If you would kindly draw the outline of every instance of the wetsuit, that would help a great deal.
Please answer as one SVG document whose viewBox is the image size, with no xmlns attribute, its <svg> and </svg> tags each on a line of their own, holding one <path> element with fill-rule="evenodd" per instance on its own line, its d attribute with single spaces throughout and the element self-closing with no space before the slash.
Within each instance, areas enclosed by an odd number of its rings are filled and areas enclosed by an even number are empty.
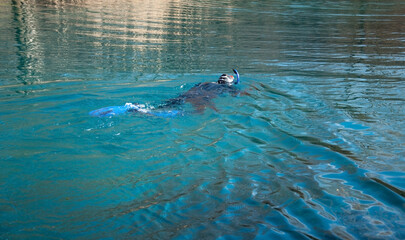
<svg viewBox="0 0 405 240">
<path fill-rule="evenodd" d="M 213 103 L 210 101 L 214 98 L 220 95 L 226 94 L 237 95 L 240 91 L 233 85 L 223 84 L 219 84 L 215 82 L 206 82 L 202 83 L 199 83 L 186 92 L 182 94 L 175 98 L 167 100 L 165 102 L 158 106 L 158 108 L 173 108 L 177 107 L 186 103 L 190 103 L 199 111 L 204 110 L 206 106 L 213 108 Z"/>
</svg>

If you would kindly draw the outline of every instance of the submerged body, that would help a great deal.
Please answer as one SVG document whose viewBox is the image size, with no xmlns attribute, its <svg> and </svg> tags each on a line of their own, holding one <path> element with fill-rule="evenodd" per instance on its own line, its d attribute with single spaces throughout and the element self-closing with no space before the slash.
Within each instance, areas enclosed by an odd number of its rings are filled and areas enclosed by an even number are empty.
<svg viewBox="0 0 405 240">
<path fill-rule="evenodd" d="M 201 113 L 208 107 L 217 111 L 214 104 L 211 100 L 223 94 L 230 94 L 234 96 L 238 94 L 239 90 L 235 86 L 226 84 L 219 84 L 216 82 L 202 82 L 204 83 L 199 83 L 186 92 L 182 94 L 175 98 L 167 100 L 163 104 L 158 107 L 161 108 L 173 108 L 186 103 L 190 103 L 194 108 L 197 112 Z"/>
</svg>

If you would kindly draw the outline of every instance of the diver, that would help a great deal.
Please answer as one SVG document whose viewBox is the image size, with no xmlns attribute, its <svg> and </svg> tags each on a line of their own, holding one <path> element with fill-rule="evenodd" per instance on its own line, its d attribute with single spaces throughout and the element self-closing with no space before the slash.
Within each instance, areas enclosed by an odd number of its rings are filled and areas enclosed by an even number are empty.
<svg viewBox="0 0 405 240">
<path fill-rule="evenodd" d="M 177 109 L 182 105 L 189 103 L 193 106 L 196 113 L 203 113 L 207 106 L 215 111 L 218 111 L 212 101 L 214 98 L 223 94 L 231 94 L 232 96 L 241 95 L 250 95 L 246 92 L 242 92 L 233 85 L 240 84 L 239 72 L 235 69 L 232 70 L 236 75 L 236 81 L 233 75 L 222 74 L 216 82 L 207 82 L 199 83 L 186 92 L 175 98 L 167 100 L 155 108 L 157 110 L 147 109 L 145 105 L 139 104 L 127 103 L 123 106 L 115 106 L 107 107 L 96 110 L 90 112 L 90 115 L 99 117 L 110 116 L 121 114 L 128 112 L 137 112 L 162 117 L 173 117 L 182 113 L 183 112 Z"/>
<path fill-rule="evenodd" d="M 202 113 L 208 107 L 216 111 L 218 111 L 212 101 L 217 96 L 228 93 L 235 97 L 241 91 L 232 85 L 240 83 L 238 70 L 232 69 L 236 75 L 236 81 L 234 80 L 234 76 L 226 74 L 222 74 L 216 82 L 207 82 L 199 83 L 186 92 L 182 94 L 175 98 L 167 100 L 162 104 L 158 106 L 158 109 L 162 109 L 171 108 L 177 107 L 186 103 L 190 103 L 194 108 L 197 113 Z"/>
</svg>

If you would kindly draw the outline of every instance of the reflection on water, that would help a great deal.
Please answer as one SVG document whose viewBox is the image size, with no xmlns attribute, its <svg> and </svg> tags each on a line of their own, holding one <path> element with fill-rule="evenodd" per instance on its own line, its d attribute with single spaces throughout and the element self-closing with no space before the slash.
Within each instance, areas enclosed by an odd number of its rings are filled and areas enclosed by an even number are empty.
<svg viewBox="0 0 405 240">
<path fill-rule="evenodd" d="M 31 1 L 13 0 L 0 3 L 0 132 L 0 238 L 104 238 L 167 239 L 171 238 L 220 239 L 403 239 L 405 235 L 404 95 L 404 3 L 400 1 L 311 1 L 194 1 Z M 134 114 L 111 118 L 91 118 L 87 112 L 101 107 L 134 102 L 154 106 L 185 91 L 200 81 L 215 81 L 220 73 L 229 73 L 236 67 L 242 75 L 242 89 L 249 91 L 250 96 L 227 96 L 214 99 L 218 112 L 209 109 L 203 114 L 168 119 Z"/>
</svg>

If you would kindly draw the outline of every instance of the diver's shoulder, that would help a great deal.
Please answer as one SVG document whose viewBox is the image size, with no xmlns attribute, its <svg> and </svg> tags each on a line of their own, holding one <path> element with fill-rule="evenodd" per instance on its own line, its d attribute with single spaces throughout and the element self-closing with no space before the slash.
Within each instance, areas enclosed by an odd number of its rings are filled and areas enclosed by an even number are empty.
<svg viewBox="0 0 405 240">
<path fill-rule="evenodd" d="M 216 82 L 203 82 L 199 83 L 199 85 L 218 85 L 218 83 Z"/>
</svg>

